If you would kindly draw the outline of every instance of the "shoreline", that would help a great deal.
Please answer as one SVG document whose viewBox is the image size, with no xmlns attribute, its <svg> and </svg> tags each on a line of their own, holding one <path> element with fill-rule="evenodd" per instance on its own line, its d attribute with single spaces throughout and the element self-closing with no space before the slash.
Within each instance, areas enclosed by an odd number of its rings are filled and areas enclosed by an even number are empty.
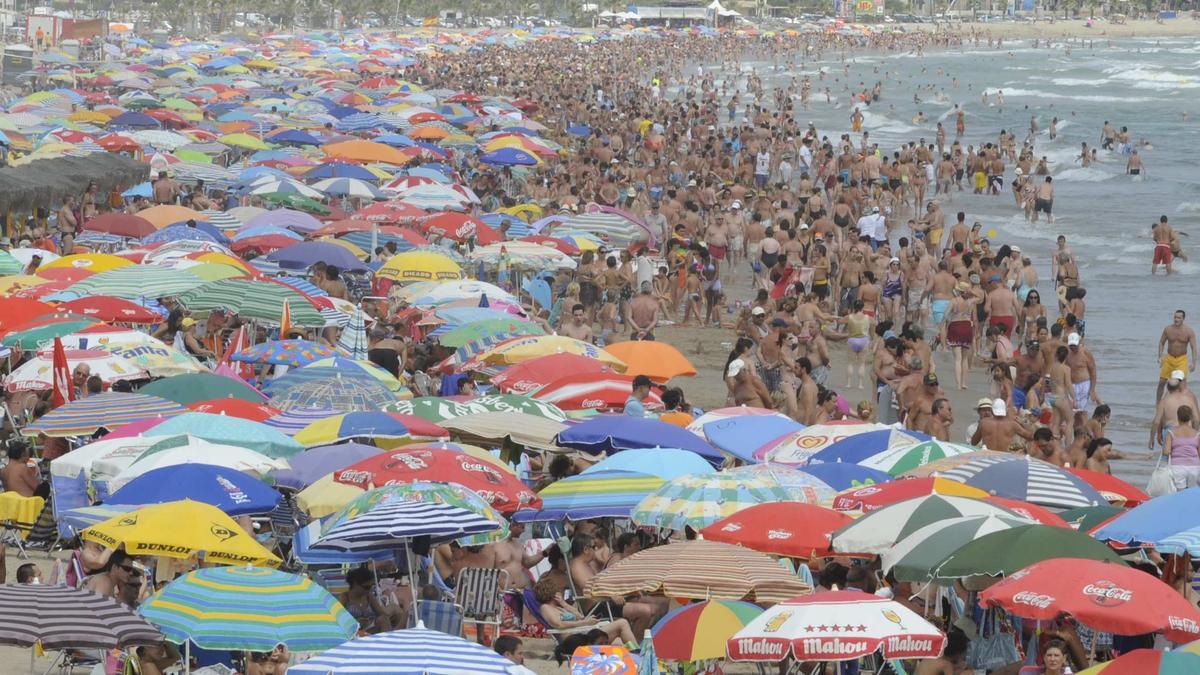
<svg viewBox="0 0 1200 675">
<path fill-rule="evenodd" d="M 947 31 L 963 35 L 966 40 L 974 33 L 985 40 L 989 36 L 994 39 L 1069 39 L 1086 38 L 1107 40 L 1112 39 L 1155 39 L 1179 37 L 1194 37 L 1200 40 L 1200 21 L 1187 16 L 1160 22 L 1154 20 L 1131 20 L 1118 24 L 1099 19 L 1092 27 L 1087 27 L 1085 18 L 1026 21 L 1006 21 L 991 23 L 917 24 L 909 23 L 885 24 L 902 28 L 907 32 L 943 33 Z"/>
</svg>

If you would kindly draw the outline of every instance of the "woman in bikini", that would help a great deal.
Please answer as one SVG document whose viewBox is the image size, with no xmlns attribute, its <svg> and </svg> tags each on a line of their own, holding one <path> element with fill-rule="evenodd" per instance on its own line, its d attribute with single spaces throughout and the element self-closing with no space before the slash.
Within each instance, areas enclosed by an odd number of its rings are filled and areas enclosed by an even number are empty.
<svg viewBox="0 0 1200 675">
<path fill-rule="evenodd" d="M 848 354 L 846 388 L 864 389 L 865 375 L 866 351 L 870 342 L 870 332 L 872 325 L 872 319 L 863 312 L 864 304 L 861 300 L 856 300 L 853 304 L 853 312 L 845 318 L 845 323 L 847 335 Z M 856 369 L 858 374 L 857 386 L 853 384 Z"/>
<path fill-rule="evenodd" d="M 966 390 L 965 379 L 970 369 L 970 360 L 975 337 L 975 311 L 969 283 L 960 282 L 956 285 L 954 296 L 941 327 L 942 341 L 953 350 L 956 384 L 960 390 Z"/>
</svg>

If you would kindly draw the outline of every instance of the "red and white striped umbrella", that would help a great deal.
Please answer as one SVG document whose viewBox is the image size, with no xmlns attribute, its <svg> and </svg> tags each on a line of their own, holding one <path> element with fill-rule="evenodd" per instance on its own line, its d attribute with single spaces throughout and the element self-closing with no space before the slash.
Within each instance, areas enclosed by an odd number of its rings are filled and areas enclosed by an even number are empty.
<svg viewBox="0 0 1200 675">
<path fill-rule="evenodd" d="M 401 176 L 389 182 L 383 186 L 384 191 L 403 192 L 422 185 L 433 184 L 439 182 L 432 178 L 424 176 Z"/>
<path fill-rule="evenodd" d="M 609 372 L 591 372 L 569 375 L 549 383 L 534 393 L 533 397 L 544 402 L 551 403 L 565 410 L 619 410 L 623 408 L 632 391 L 633 376 Z M 658 393 L 652 390 L 649 397 L 644 401 L 648 408 L 662 408 L 662 401 Z"/>
</svg>

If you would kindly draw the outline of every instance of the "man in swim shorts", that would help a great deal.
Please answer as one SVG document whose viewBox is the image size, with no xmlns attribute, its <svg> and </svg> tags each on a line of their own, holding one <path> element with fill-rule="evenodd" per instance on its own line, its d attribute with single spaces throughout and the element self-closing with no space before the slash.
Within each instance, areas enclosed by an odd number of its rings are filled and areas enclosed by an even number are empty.
<svg viewBox="0 0 1200 675">
<path fill-rule="evenodd" d="M 1043 184 L 1038 187 L 1034 201 L 1034 207 L 1031 220 L 1037 222 L 1039 213 L 1044 213 L 1048 223 L 1054 223 L 1052 212 L 1054 193 L 1053 195 L 1052 176 L 1046 176 Z"/>
<path fill-rule="evenodd" d="M 1165 265 L 1166 274 L 1170 275 L 1172 271 L 1172 264 L 1174 256 L 1172 245 L 1175 235 L 1166 215 L 1161 215 L 1158 223 L 1152 226 L 1152 237 L 1155 242 L 1152 263 L 1152 276 L 1156 273 L 1158 265 Z"/>
<path fill-rule="evenodd" d="M 1179 309 L 1174 312 L 1172 323 L 1163 329 L 1158 345 L 1158 357 L 1160 364 L 1159 380 L 1156 392 L 1156 401 L 1162 397 L 1164 385 L 1175 370 L 1186 374 L 1195 369 L 1197 350 L 1197 339 L 1194 330 L 1184 324 L 1186 314 L 1184 310 Z M 1192 358 L 1189 365 L 1188 352 L 1190 348 Z M 1167 351 L 1164 356 L 1164 345 Z"/>
</svg>

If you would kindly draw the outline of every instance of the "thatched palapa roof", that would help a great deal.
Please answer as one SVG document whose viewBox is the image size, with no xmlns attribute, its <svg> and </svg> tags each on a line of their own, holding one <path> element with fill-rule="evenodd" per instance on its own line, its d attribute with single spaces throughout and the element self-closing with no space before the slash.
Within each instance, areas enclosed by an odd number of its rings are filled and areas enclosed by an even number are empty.
<svg viewBox="0 0 1200 675">
<path fill-rule="evenodd" d="M 81 196 L 90 180 L 96 182 L 103 195 L 117 185 L 129 186 L 148 180 L 150 166 L 126 156 L 112 153 L 93 153 L 78 157 L 60 157 L 34 161 L 21 166 L 0 168 L 0 213 L 29 211 L 38 206 L 48 209 L 55 209 L 70 195 Z"/>
</svg>

